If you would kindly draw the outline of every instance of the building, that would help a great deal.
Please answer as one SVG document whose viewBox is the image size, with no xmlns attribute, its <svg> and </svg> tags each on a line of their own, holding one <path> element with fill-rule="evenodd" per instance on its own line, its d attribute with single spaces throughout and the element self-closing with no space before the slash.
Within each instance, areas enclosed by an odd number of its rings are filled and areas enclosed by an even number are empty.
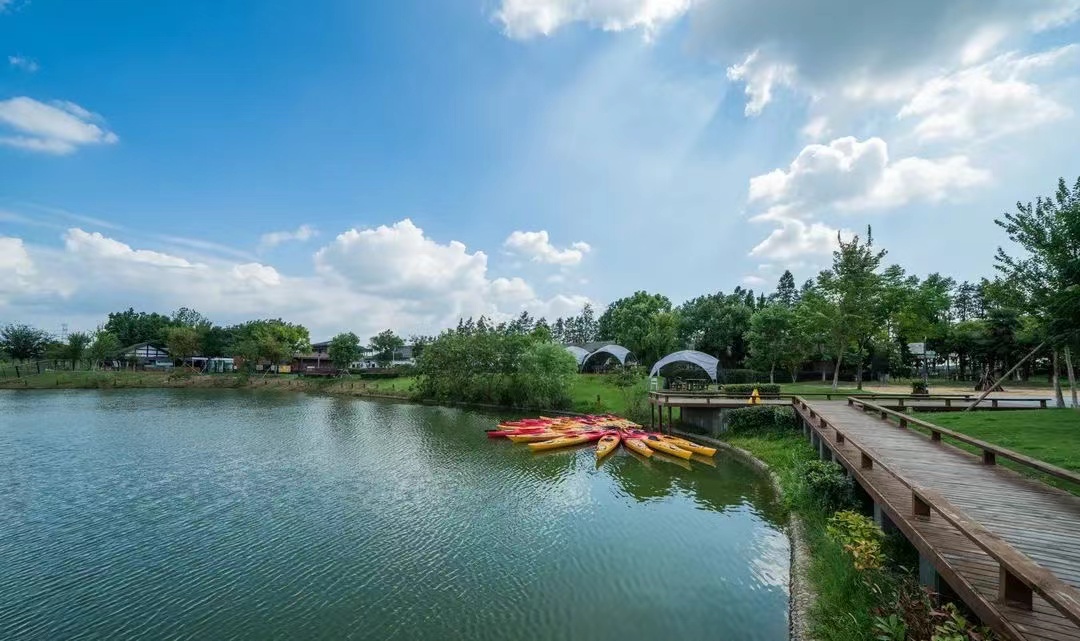
<svg viewBox="0 0 1080 641">
<path fill-rule="evenodd" d="M 329 355 L 329 351 L 330 340 L 311 344 L 311 351 L 307 353 L 294 355 L 291 364 L 291 370 L 294 372 L 301 372 L 319 370 L 333 366 L 332 362 Z"/>
<path fill-rule="evenodd" d="M 166 349 L 148 342 L 128 346 L 120 351 L 120 361 L 138 367 L 167 369 L 173 367 L 173 363 Z"/>
</svg>

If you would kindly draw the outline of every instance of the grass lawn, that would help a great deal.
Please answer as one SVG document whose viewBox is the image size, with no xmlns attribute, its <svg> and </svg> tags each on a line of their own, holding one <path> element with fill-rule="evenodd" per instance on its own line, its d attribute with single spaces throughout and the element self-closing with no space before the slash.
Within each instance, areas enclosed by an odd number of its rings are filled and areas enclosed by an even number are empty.
<svg viewBox="0 0 1080 641">
<path fill-rule="evenodd" d="M 941 413 L 920 413 L 919 417 L 930 422 L 1012 450 L 1080 474 L 1080 412 L 1072 409 L 1047 409 L 1043 410 L 984 411 Z M 1079 495 L 1080 486 L 1040 475 L 1024 467 L 1007 462 L 1002 463 L 1027 475 L 1039 477 L 1046 482 Z"/>
</svg>

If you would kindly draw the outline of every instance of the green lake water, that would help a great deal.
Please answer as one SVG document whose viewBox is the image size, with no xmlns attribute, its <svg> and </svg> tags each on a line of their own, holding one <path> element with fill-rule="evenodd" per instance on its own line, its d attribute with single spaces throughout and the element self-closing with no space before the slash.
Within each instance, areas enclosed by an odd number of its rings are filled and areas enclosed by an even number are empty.
<svg viewBox="0 0 1080 641">
<path fill-rule="evenodd" d="M 597 466 L 592 448 L 534 455 L 527 447 L 484 438 L 498 416 L 470 411 L 339 398 L 234 391 L 134 390 L 126 391 L 0 392 L 0 639 L 147 639 L 658 640 L 786 640 L 789 548 L 769 484 L 746 465 L 718 453 L 714 466 L 635 458 L 623 449 Z"/>
</svg>

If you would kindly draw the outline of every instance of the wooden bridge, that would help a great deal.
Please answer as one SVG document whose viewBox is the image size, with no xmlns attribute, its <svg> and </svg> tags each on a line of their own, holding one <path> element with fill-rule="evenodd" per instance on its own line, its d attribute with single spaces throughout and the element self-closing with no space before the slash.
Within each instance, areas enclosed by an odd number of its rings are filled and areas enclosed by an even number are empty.
<svg viewBox="0 0 1080 641">
<path fill-rule="evenodd" d="M 940 591 L 956 593 L 985 624 L 1007 639 L 1080 639 L 1080 498 L 998 465 L 1005 460 L 1015 467 L 1080 485 L 1080 475 L 941 427 L 871 400 L 860 398 L 810 400 L 798 396 L 789 400 L 807 435 L 818 448 L 821 456 L 841 464 L 873 500 L 875 519 L 885 528 L 898 528 L 920 552 L 920 580 Z"/>
</svg>

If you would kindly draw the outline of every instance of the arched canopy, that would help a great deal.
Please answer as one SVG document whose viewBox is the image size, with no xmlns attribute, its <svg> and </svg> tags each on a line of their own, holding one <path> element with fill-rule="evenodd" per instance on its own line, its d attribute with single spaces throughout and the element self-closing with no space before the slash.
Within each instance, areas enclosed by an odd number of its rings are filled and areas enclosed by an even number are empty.
<svg viewBox="0 0 1080 641">
<path fill-rule="evenodd" d="M 576 358 L 579 369 L 590 352 L 580 347 L 572 345 L 568 345 L 564 347 Z"/>
<path fill-rule="evenodd" d="M 590 353 L 583 360 L 581 364 L 583 366 L 590 360 L 598 355 L 605 354 L 614 357 L 621 365 L 626 365 L 629 360 L 631 362 L 636 360 L 632 353 L 627 348 L 614 344 L 611 344 L 601 347 Z"/>
<path fill-rule="evenodd" d="M 713 381 L 717 381 L 718 375 L 719 363 L 718 359 L 708 354 L 699 351 L 691 350 L 684 350 L 667 355 L 655 363 L 651 371 L 650 376 L 654 376 L 658 375 L 662 367 L 675 362 L 687 362 L 698 366 L 705 370 Z"/>
</svg>

